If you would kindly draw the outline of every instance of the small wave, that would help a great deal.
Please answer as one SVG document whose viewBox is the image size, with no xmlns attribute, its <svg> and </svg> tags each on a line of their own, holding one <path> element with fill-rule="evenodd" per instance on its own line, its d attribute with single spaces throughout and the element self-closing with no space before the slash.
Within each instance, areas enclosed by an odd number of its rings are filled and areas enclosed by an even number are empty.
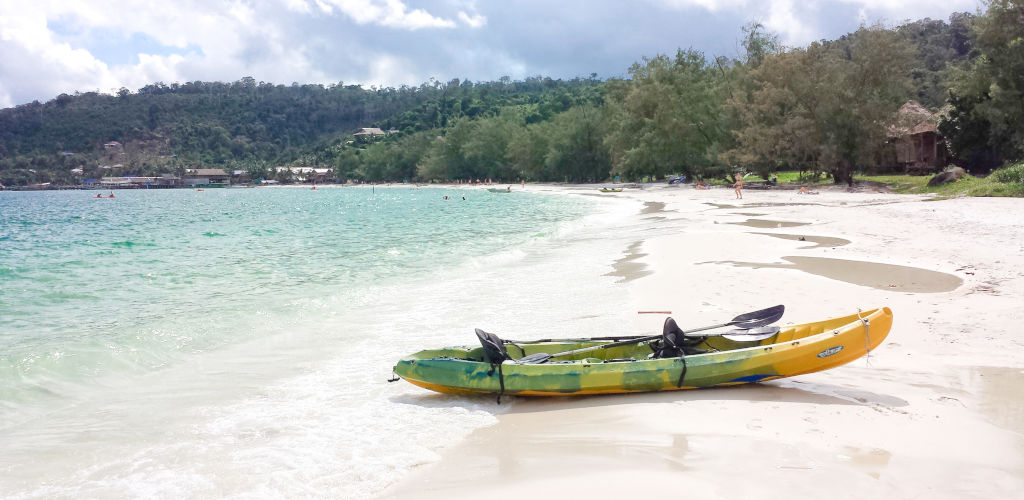
<svg viewBox="0 0 1024 500">
<path fill-rule="evenodd" d="M 42 296 L 52 303 L 62 303 L 74 300 L 90 300 L 94 301 L 98 299 L 96 296 L 82 293 L 60 292 L 52 292 Z"/>
<path fill-rule="evenodd" d="M 228 236 L 226 235 L 221 233 L 215 232 L 211 232 L 207 231 L 209 232 L 204 232 L 203 235 L 209 237 L 219 237 Z"/>
<path fill-rule="evenodd" d="M 126 247 L 128 248 L 136 246 L 147 246 L 151 247 L 156 245 L 152 243 L 140 242 L 136 242 L 129 240 L 124 240 L 126 241 L 114 242 L 113 241 L 112 245 L 118 247 Z"/>
<path fill-rule="evenodd" d="M 481 256 L 471 258 L 469 265 L 475 268 L 487 268 L 506 265 L 523 261 L 528 253 L 523 248 L 512 248 L 492 254 Z"/>
</svg>

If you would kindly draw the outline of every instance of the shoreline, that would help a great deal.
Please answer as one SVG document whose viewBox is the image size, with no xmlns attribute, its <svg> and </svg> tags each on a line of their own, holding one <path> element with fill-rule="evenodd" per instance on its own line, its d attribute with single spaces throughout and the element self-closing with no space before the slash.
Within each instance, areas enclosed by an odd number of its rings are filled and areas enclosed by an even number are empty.
<svg viewBox="0 0 1024 500">
<path fill-rule="evenodd" d="M 927 196 L 829 190 L 810 196 L 784 190 L 745 190 L 743 200 L 735 200 L 731 189 L 698 190 L 655 186 L 618 193 L 597 193 L 597 187 L 533 185 L 526 190 L 625 197 L 645 204 L 616 237 L 625 242 L 622 258 L 606 266 L 622 287 L 623 310 L 669 310 L 681 325 L 715 323 L 738 312 L 783 303 L 788 307 L 782 324 L 824 319 L 875 306 L 891 306 L 896 319 L 888 340 L 868 357 L 829 371 L 740 387 L 647 394 L 566 398 L 517 398 L 495 425 L 477 430 L 441 453 L 441 461 L 421 466 L 379 495 L 385 498 L 466 496 L 470 484 L 474 494 L 511 498 L 542 489 L 548 494 L 571 494 L 584 485 L 598 484 L 597 497 L 617 496 L 645 488 L 657 497 L 678 497 L 680 490 L 706 498 L 818 496 L 825 491 L 842 498 L 927 496 L 940 498 L 1001 497 L 1024 486 L 1024 341 L 1015 333 L 1023 314 L 1017 303 L 1024 290 L 1024 246 L 1015 235 L 1024 234 L 1024 205 L 1007 198 L 961 198 L 927 202 Z M 623 334 L 659 331 L 664 315 L 634 315 Z"/>
</svg>

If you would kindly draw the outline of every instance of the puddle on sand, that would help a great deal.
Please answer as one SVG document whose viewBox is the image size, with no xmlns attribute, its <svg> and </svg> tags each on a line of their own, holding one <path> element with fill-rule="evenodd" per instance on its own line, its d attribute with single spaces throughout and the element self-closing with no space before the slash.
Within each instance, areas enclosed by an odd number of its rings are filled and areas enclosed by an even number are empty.
<svg viewBox="0 0 1024 500">
<path fill-rule="evenodd" d="M 622 278 L 617 281 L 622 283 L 634 280 L 647 275 L 651 274 L 646 265 L 636 261 L 647 254 L 639 252 L 642 241 L 636 241 L 627 248 L 625 256 L 615 261 L 612 266 L 614 270 L 604 275 Z"/>
<path fill-rule="evenodd" d="M 873 449 L 867 450 L 849 446 L 844 447 L 846 452 L 841 457 L 849 460 L 853 465 L 862 470 L 873 478 L 878 479 L 882 471 L 888 464 L 892 456 L 890 452 L 882 449 Z"/>
<path fill-rule="evenodd" d="M 811 223 L 801 222 L 783 221 L 760 219 L 755 219 L 751 218 L 746 220 L 745 222 L 732 222 L 728 224 L 740 225 L 764 229 L 787 227 L 796 227 L 810 224 Z"/>
<path fill-rule="evenodd" d="M 1017 368 L 980 366 L 971 368 L 967 389 L 973 393 L 980 395 L 980 410 L 993 424 L 1016 433 L 1024 434 L 1024 400 L 1020 398 L 1021 388 L 1024 384 L 1024 370 Z"/>
<path fill-rule="evenodd" d="M 783 239 L 799 241 L 805 241 L 810 243 L 814 243 L 814 245 L 799 247 L 799 249 L 810 249 L 822 247 L 837 247 L 847 245 L 852 241 L 841 238 L 818 236 L 783 234 L 767 233 L 755 232 L 751 234 L 764 235 Z"/>
<path fill-rule="evenodd" d="M 940 293 L 954 290 L 962 284 L 962 279 L 954 275 L 913 267 L 871 262 L 829 258 L 792 256 L 786 256 L 781 258 L 791 263 L 787 264 L 729 261 L 706 262 L 717 264 L 730 264 L 736 267 L 790 269 L 794 269 L 840 281 L 885 290 L 913 293 Z"/>
<path fill-rule="evenodd" d="M 660 212 L 664 211 L 665 203 L 659 202 L 645 202 L 644 205 L 645 205 L 640 214 L 651 214 Z"/>
<path fill-rule="evenodd" d="M 750 217 L 759 217 L 764 216 L 770 214 L 764 213 L 742 212 L 736 212 L 732 214 L 735 215 L 742 215 Z"/>
</svg>

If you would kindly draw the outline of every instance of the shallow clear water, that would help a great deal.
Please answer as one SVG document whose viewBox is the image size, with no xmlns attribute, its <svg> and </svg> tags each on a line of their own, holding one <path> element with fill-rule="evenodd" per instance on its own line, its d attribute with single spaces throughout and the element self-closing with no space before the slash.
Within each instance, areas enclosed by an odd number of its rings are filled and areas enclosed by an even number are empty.
<svg viewBox="0 0 1024 500">
<path fill-rule="evenodd" d="M 116 199 L 93 199 L 88 192 L 0 192 L 0 438 L 5 450 L 0 460 L 0 495 L 17 497 L 230 496 L 260 497 L 315 496 L 361 497 L 381 490 L 410 468 L 435 459 L 439 450 L 492 420 L 499 409 L 490 398 L 438 397 L 404 383 L 386 384 L 392 364 L 403 355 L 425 347 L 474 343 L 473 326 L 521 337 L 563 327 L 605 329 L 621 323 L 612 306 L 621 300 L 622 288 L 604 274 L 622 250 L 621 242 L 601 235 L 636 206 L 628 202 L 569 196 L 398 187 L 390 188 L 263 189 L 118 191 Z"/>
</svg>

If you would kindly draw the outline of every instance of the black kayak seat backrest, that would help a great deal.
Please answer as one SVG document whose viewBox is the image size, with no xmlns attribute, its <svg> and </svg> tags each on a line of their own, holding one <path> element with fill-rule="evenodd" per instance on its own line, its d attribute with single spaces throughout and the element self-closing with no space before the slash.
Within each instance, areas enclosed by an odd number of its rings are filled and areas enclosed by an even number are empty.
<svg viewBox="0 0 1024 500">
<path fill-rule="evenodd" d="M 668 317 L 664 322 L 662 338 L 651 343 L 651 347 L 654 352 L 654 358 L 660 359 L 677 357 L 684 353 L 684 348 L 687 340 L 683 332 L 672 318 Z"/>
<path fill-rule="evenodd" d="M 667 346 L 673 348 L 677 349 L 682 347 L 685 339 L 684 332 L 677 325 L 673 318 L 667 317 L 663 327 L 663 338 Z"/>
<path fill-rule="evenodd" d="M 671 317 L 666 319 L 663 328 L 663 335 L 659 346 L 655 350 L 655 358 L 677 357 L 683 355 L 700 354 L 707 352 L 697 347 L 704 341 L 706 337 L 688 337 L 685 333 L 676 323 Z"/>
<path fill-rule="evenodd" d="M 482 330 L 477 328 L 475 332 L 480 341 L 483 348 L 484 361 L 495 364 L 499 364 L 506 360 L 510 359 L 503 342 L 497 335 Z"/>
</svg>

